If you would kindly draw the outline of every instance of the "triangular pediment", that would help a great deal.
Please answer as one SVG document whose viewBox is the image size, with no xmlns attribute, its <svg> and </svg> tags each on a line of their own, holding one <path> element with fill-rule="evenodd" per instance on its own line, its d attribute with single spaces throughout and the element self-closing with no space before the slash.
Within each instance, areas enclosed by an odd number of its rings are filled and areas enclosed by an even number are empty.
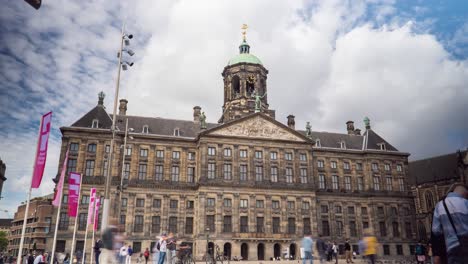
<svg viewBox="0 0 468 264">
<path fill-rule="evenodd" d="M 272 119 L 261 114 L 254 114 L 254 115 L 234 121 L 213 129 L 211 131 L 207 131 L 206 135 L 228 136 L 233 137 L 239 137 L 256 138 L 276 140 L 281 140 L 303 142 L 305 142 L 309 140 L 294 130 Z"/>
</svg>

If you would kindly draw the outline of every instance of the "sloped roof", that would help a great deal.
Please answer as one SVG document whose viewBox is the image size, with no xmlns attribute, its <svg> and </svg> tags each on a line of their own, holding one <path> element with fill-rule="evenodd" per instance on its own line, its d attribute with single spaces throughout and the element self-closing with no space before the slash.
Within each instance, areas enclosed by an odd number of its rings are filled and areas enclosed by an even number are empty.
<svg viewBox="0 0 468 264">
<path fill-rule="evenodd" d="M 92 126 L 92 121 L 96 119 L 98 120 L 98 128 L 106 129 L 110 129 L 112 125 L 112 121 L 109 115 L 106 111 L 104 107 L 102 105 L 98 105 L 95 107 L 74 123 L 73 122 L 72 127 L 84 127 L 91 128 Z"/>
<path fill-rule="evenodd" d="M 320 140 L 320 147 L 325 148 L 341 148 L 341 144 L 340 142 L 344 141 L 347 149 L 362 150 L 362 144 L 363 136 L 359 135 L 352 135 L 340 133 L 322 132 L 315 131 L 311 131 L 311 138 L 313 141 Z M 300 133 L 306 134 L 305 131 L 300 130 Z"/>
<path fill-rule="evenodd" d="M 371 129 L 367 129 L 364 133 L 363 135 L 365 139 L 365 144 L 364 149 L 369 150 L 380 150 L 380 144 L 384 143 L 387 151 L 399 151 L 376 133 Z"/>
<path fill-rule="evenodd" d="M 420 160 L 409 162 L 409 181 L 411 185 L 414 185 L 431 182 L 442 181 L 454 179 L 459 179 L 460 177 L 458 174 L 458 161 L 459 163 L 458 153 L 452 153 L 444 155 Z M 462 155 L 466 156 L 468 151 L 461 151 Z"/>
<path fill-rule="evenodd" d="M 0 221 L 0 226 L 3 227 L 8 227 L 12 226 L 12 223 L 13 219 L 1 218 Z"/>
</svg>

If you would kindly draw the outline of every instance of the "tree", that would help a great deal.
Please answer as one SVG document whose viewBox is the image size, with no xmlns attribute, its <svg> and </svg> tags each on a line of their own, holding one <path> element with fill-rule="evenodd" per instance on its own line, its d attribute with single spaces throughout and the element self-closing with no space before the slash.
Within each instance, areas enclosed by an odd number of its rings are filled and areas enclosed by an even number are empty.
<svg viewBox="0 0 468 264">
<path fill-rule="evenodd" d="M 0 252 L 2 252 L 6 251 L 8 244 L 8 242 L 7 233 L 3 231 L 0 231 Z"/>
</svg>

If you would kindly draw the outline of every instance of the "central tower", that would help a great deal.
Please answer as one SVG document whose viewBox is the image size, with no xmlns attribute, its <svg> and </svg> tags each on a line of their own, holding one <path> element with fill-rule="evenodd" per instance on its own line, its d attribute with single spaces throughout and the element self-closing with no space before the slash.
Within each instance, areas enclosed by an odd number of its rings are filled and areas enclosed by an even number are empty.
<svg viewBox="0 0 468 264">
<path fill-rule="evenodd" d="M 228 64 L 224 69 L 222 73 L 224 84 L 224 97 L 223 112 L 221 117 L 218 122 L 223 123 L 248 115 L 255 112 L 262 112 L 274 118 L 275 114 L 275 110 L 269 110 L 267 90 L 266 82 L 268 71 L 257 57 L 250 53 L 250 47 L 246 40 L 246 34 L 247 24 L 242 27 L 243 40 L 239 48 L 239 54 L 229 60 Z"/>
</svg>

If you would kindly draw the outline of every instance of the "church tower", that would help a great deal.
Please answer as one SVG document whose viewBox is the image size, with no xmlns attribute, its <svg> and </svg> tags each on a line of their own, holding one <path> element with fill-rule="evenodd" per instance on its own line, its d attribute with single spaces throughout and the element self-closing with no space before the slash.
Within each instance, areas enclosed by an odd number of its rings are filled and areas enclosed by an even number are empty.
<svg viewBox="0 0 468 264">
<path fill-rule="evenodd" d="M 243 40 L 239 48 L 239 54 L 229 60 L 228 64 L 224 69 L 222 73 L 224 84 L 224 96 L 223 113 L 218 123 L 225 123 L 238 118 L 257 112 L 262 112 L 274 118 L 275 116 L 275 111 L 269 109 L 266 83 L 268 71 L 257 57 L 250 53 L 250 47 L 246 40 L 246 33 L 247 25 L 243 25 Z"/>
</svg>

